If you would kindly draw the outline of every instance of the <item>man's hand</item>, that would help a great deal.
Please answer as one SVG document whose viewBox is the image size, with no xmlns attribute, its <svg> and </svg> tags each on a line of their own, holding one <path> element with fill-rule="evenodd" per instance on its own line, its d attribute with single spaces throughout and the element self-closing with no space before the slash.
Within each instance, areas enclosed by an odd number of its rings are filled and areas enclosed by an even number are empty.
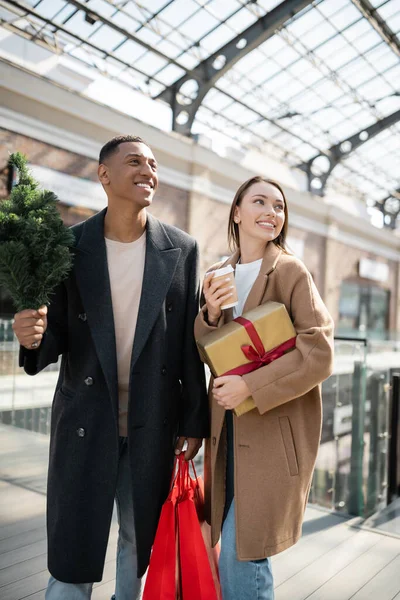
<svg viewBox="0 0 400 600">
<path fill-rule="evenodd" d="M 196 456 L 202 445 L 202 438 L 193 438 L 181 436 L 178 439 L 176 444 L 175 455 L 179 455 L 182 451 L 185 441 L 187 441 L 187 448 L 185 454 L 185 461 L 193 460 L 195 456 Z"/>
<path fill-rule="evenodd" d="M 237 375 L 229 375 L 227 376 L 222 376 L 215 379 L 213 385 L 213 396 L 217 403 L 226 410 L 233 410 L 249 397 L 252 395 L 246 383 L 242 377 Z"/>
<path fill-rule="evenodd" d="M 42 306 L 37 310 L 31 309 L 27 309 L 17 313 L 14 316 L 13 330 L 21 346 L 22 346 L 29 350 L 38 348 L 40 345 L 44 334 L 47 328 L 47 306 Z"/>
</svg>

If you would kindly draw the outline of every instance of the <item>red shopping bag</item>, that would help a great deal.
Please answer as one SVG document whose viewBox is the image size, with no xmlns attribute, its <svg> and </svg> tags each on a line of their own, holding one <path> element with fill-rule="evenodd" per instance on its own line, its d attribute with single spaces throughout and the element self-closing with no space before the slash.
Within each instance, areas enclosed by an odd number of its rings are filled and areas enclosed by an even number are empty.
<svg viewBox="0 0 400 600">
<path fill-rule="evenodd" d="M 176 469 L 176 461 L 175 461 L 173 478 L 169 495 L 162 508 L 153 548 L 145 586 L 143 596 L 143 600 L 179 600 L 179 583 L 177 575 L 177 530 L 176 503 L 180 492 L 179 485 L 179 481 L 175 473 Z"/>
<path fill-rule="evenodd" d="M 212 547 L 211 530 L 211 526 L 206 522 L 205 516 L 204 482 L 202 478 L 196 475 L 196 480 L 191 479 L 194 490 L 194 500 L 198 518 L 210 565 L 217 594 L 218 600 L 222 600 L 222 596 L 220 586 L 218 562 L 219 564 L 220 546 L 219 542 L 216 546 Z"/>
<path fill-rule="evenodd" d="M 196 479 L 191 478 L 189 474 L 189 464 L 185 460 L 181 464 L 181 477 L 183 481 L 183 494 L 177 505 L 179 541 L 179 562 L 181 577 L 182 600 L 219 600 L 220 594 L 217 565 L 214 559 L 214 574 L 209 558 L 216 559 L 217 555 L 212 556 L 211 542 L 208 550 L 199 519 L 199 513 L 201 518 L 204 511 L 204 499 L 201 493 L 200 482 L 195 472 L 193 462 L 192 466 Z"/>
<path fill-rule="evenodd" d="M 143 600 L 220 600 L 220 595 L 217 564 L 218 554 L 207 549 L 205 541 L 209 538 L 203 536 L 198 514 L 203 514 L 202 504 L 203 500 L 201 482 L 198 478 L 192 479 L 189 474 L 189 464 L 185 461 L 183 452 L 177 459 L 170 493 L 163 506 L 155 539 L 143 596 Z M 214 563 L 212 569 L 208 555 L 213 556 Z"/>
</svg>

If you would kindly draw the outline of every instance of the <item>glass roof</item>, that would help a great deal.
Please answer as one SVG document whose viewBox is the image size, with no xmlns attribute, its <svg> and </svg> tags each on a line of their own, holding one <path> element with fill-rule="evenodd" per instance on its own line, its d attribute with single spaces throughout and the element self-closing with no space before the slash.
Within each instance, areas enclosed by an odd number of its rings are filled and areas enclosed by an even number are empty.
<svg viewBox="0 0 400 600">
<path fill-rule="evenodd" d="M 371 0 L 373 20 L 367 18 L 363 0 L 314 0 L 287 21 L 275 34 L 242 57 L 215 82 L 197 111 L 191 132 L 209 140 L 215 150 L 256 148 L 292 166 L 299 166 L 400 109 L 400 2 L 396 0 Z M 83 94 L 95 98 L 167 130 L 171 128 L 171 107 L 156 97 L 234 38 L 278 6 L 287 2 L 272 0 L 148 0 L 141 2 L 130 0 L 0 0 L 0 53 L 9 60 L 16 60 L 48 77 L 64 82 L 69 72 L 68 85 Z M 345 154 L 328 179 L 327 189 L 342 190 L 346 187 L 372 205 L 400 187 L 400 115 L 396 122 L 368 140 L 358 148 Z M 191 103 L 189 84 L 182 92 L 181 101 Z M 132 96 L 133 91 L 139 92 L 144 103 L 141 109 L 137 94 Z M 22 48 L 17 41 L 21 36 L 28 40 Z"/>
</svg>

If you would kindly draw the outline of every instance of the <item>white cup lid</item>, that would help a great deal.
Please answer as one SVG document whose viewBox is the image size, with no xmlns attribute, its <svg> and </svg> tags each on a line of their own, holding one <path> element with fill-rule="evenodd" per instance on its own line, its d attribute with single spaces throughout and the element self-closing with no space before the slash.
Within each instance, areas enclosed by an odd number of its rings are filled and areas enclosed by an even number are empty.
<svg viewBox="0 0 400 600">
<path fill-rule="evenodd" d="M 226 266 L 221 268 L 214 271 L 214 277 L 218 277 L 220 276 L 227 275 L 233 272 L 234 270 L 231 264 Z"/>
</svg>

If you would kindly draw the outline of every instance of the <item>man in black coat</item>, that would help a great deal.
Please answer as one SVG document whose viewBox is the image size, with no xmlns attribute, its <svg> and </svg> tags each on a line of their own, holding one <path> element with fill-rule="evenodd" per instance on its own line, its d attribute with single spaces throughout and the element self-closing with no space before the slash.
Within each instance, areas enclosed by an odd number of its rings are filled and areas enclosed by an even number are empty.
<svg viewBox="0 0 400 600">
<path fill-rule="evenodd" d="M 195 240 L 177 228 L 162 223 L 147 213 L 158 185 L 157 164 L 149 146 L 138 137 L 122 136 L 109 141 L 101 150 L 98 173 L 108 198 L 108 208 L 75 227 L 74 266 L 69 278 L 57 288 L 49 307 L 23 311 L 15 315 L 14 330 L 21 344 L 20 363 L 28 374 L 34 375 L 62 355 L 60 374 L 53 402 L 47 503 L 48 561 L 51 577 L 46 595 L 47 600 L 78 600 L 91 598 L 92 584 L 102 578 L 114 500 L 117 504 L 119 523 L 116 593 L 117 600 L 131 600 L 140 596 L 140 579 L 147 567 L 162 505 L 168 494 L 175 453 L 179 454 L 187 440 L 186 459 L 194 458 L 208 432 L 208 412 L 204 371 L 198 355 L 193 335 L 193 323 L 198 311 L 198 250 Z"/>
</svg>

